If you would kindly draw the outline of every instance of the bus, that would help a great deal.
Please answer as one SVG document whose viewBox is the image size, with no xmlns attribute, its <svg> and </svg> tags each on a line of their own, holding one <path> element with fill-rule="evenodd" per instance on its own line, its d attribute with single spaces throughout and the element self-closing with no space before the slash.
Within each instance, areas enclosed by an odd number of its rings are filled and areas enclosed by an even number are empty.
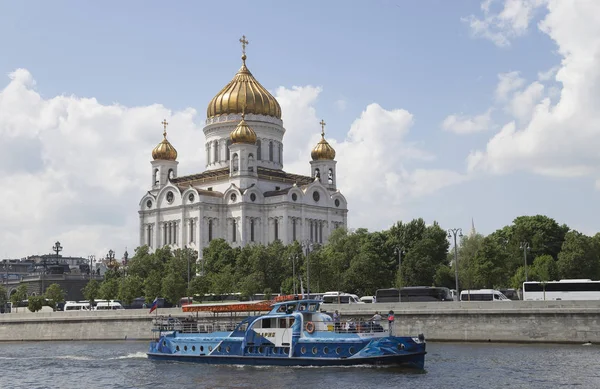
<svg viewBox="0 0 600 389">
<path fill-rule="evenodd" d="M 558 281 L 550 281 L 546 282 L 530 281 L 523 283 L 523 300 L 600 300 L 600 281 L 593 281 L 590 279 L 565 279 Z"/>
<path fill-rule="evenodd" d="M 454 300 L 449 288 L 441 287 L 415 286 L 413 287 L 405 287 L 400 289 L 396 288 L 382 289 L 377 290 L 376 293 L 375 299 L 377 303 L 402 302 L 425 302 L 452 301 Z"/>
</svg>

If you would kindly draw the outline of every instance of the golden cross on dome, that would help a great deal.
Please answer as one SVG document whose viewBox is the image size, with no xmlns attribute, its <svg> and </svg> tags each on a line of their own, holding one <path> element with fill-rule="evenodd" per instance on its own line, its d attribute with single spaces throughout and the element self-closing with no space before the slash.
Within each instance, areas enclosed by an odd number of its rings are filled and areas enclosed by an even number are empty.
<svg viewBox="0 0 600 389">
<path fill-rule="evenodd" d="M 240 40 L 239 38 L 239 42 L 242 44 L 242 48 L 243 56 L 245 56 L 245 51 L 246 45 L 250 44 L 249 43 L 248 39 L 247 41 L 245 36 L 244 34 Z"/>
<path fill-rule="evenodd" d="M 324 129 L 326 124 L 324 120 L 322 119 L 319 124 L 321 125 L 322 129 L 321 135 L 324 137 Z"/>
<path fill-rule="evenodd" d="M 165 120 L 167 119 L 162 119 L 164 120 L 160 123 L 163 124 L 164 128 L 164 130 L 163 134 L 166 138 L 166 129 L 169 123 Z"/>
</svg>

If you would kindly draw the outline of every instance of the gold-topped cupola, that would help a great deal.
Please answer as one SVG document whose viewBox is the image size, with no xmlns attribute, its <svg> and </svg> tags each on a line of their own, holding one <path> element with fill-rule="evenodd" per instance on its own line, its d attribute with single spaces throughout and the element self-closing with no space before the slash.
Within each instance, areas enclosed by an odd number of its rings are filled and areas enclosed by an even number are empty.
<svg viewBox="0 0 600 389">
<path fill-rule="evenodd" d="M 177 158 L 177 152 L 173 145 L 168 141 L 166 137 L 167 135 L 166 128 L 168 124 L 165 119 L 161 123 L 164 127 L 163 136 L 163 140 L 153 149 L 152 154 L 152 158 L 155 160 L 160 160 L 175 161 Z"/>
<path fill-rule="evenodd" d="M 322 128 L 321 134 L 322 138 L 318 143 L 313 149 L 311 153 L 312 160 L 316 161 L 317 160 L 334 160 L 336 153 L 332 146 L 325 140 L 324 135 L 325 135 L 324 131 L 325 123 L 323 119 L 319 124 L 320 124 Z"/>
<path fill-rule="evenodd" d="M 232 114 L 241 114 L 244 106 L 246 114 L 264 115 L 281 119 L 281 107 L 277 101 L 253 76 L 246 66 L 246 58 L 245 48 L 248 43 L 244 34 L 240 40 L 243 54 L 242 57 L 243 64 L 234 77 L 210 102 L 207 109 L 207 119 L 223 115 Z"/>
<path fill-rule="evenodd" d="M 231 132 L 230 137 L 232 144 L 240 143 L 255 144 L 257 139 L 257 136 L 254 130 L 249 126 L 245 120 L 245 111 L 243 108 L 241 120 L 234 130 Z"/>
</svg>

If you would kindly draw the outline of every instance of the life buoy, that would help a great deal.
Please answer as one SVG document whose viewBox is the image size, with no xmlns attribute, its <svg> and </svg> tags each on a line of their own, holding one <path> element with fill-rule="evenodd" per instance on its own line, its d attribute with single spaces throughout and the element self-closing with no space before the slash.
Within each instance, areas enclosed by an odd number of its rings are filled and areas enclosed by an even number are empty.
<svg viewBox="0 0 600 389">
<path fill-rule="evenodd" d="M 315 326 L 313 322 L 309 321 L 310 322 L 307 322 L 305 327 L 307 332 L 310 334 L 314 333 L 315 329 Z"/>
</svg>

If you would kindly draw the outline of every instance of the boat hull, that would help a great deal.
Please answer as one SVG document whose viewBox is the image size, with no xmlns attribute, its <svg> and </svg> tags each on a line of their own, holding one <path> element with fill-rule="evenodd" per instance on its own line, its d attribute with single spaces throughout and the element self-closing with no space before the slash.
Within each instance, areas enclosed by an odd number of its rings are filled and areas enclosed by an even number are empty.
<svg viewBox="0 0 600 389">
<path fill-rule="evenodd" d="M 269 357 L 241 356 L 183 355 L 178 355 L 158 353 L 148 353 L 148 358 L 155 360 L 186 362 L 209 364 L 247 365 L 266 366 L 348 366 L 357 365 L 402 366 L 419 369 L 424 369 L 424 359 L 426 352 L 421 352 L 409 353 L 398 355 L 386 355 L 355 358 L 316 358 L 294 357 L 283 357 L 279 358 Z"/>
</svg>

